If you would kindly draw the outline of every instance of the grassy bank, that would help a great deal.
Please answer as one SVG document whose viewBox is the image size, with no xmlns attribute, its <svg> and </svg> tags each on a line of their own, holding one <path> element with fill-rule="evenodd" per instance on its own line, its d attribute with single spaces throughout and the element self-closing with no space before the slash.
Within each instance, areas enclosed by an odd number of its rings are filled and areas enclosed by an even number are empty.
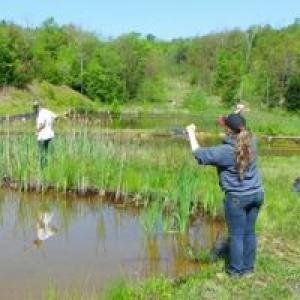
<svg viewBox="0 0 300 300">
<path fill-rule="evenodd" d="M 42 102 L 42 104 L 60 113 L 66 111 L 71 108 L 75 108 L 78 110 L 86 111 L 98 110 L 100 106 L 96 104 L 88 98 L 77 92 L 65 86 L 58 86 L 45 82 L 39 82 L 35 81 L 25 89 L 19 89 L 12 87 L 4 87 L 0 92 L 0 116 L 28 113 L 32 111 L 32 101 L 38 99 Z"/>
</svg>

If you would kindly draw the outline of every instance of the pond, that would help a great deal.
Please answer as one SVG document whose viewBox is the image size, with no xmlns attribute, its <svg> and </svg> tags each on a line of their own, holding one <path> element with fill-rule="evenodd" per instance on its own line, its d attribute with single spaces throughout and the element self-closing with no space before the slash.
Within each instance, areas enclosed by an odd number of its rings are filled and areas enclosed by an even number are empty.
<svg viewBox="0 0 300 300">
<path fill-rule="evenodd" d="M 158 221 L 155 231 L 150 236 L 145 233 L 139 209 L 113 205 L 101 198 L 82 198 L 67 196 L 16 193 L 5 190 L 0 190 L 0 259 L 1 263 L 0 282 L 1 298 L 6 299 L 41 299 L 43 293 L 52 281 L 61 289 L 78 289 L 82 292 L 101 291 L 112 282 L 120 278 L 138 279 L 155 274 L 164 274 L 171 277 L 181 276 L 199 269 L 202 265 L 188 259 L 185 250 L 188 246 L 197 249 L 207 249 L 211 247 L 216 238 L 223 230 L 223 225 L 208 218 L 199 218 L 190 225 L 188 233 L 184 236 L 162 233 L 161 227 Z"/>
</svg>

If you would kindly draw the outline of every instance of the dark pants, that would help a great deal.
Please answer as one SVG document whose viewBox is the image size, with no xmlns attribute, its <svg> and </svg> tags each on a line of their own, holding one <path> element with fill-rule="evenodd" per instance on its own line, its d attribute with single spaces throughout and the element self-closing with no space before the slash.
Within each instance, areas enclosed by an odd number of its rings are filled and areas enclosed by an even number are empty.
<svg viewBox="0 0 300 300">
<path fill-rule="evenodd" d="M 228 229 L 229 237 L 229 260 L 226 272 L 230 275 L 239 275 L 253 271 L 254 267 L 256 252 L 256 244 L 255 225 L 258 213 L 264 198 L 263 192 L 259 192 L 248 196 L 235 196 L 228 194 L 225 197 L 224 203 L 225 209 L 225 217 Z"/>
<path fill-rule="evenodd" d="M 48 154 L 49 144 L 52 139 L 48 139 L 46 140 L 38 141 L 39 149 L 39 154 L 40 164 L 41 168 L 43 168 L 47 166 L 48 162 Z"/>
</svg>

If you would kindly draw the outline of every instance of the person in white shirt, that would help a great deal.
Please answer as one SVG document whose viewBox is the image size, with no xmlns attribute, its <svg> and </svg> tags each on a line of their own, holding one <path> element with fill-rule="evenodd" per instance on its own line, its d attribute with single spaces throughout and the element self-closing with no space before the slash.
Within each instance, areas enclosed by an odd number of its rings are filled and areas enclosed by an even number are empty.
<svg viewBox="0 0 300 300">
<path fill-rule="evenodd" d="M 47 109 L 41 107 L 39 102 L 35 101 L 33 104 L 34 113 L 36 114 L 36 122 L 37 136 L 37 140 L 39 145 L 40 153 L 40 164 L 43 169 L 47 164 L 47 159 L 49 144 L 54 137 L 54 132 L 52 127 L 53 125 L 54 120 L 58 117 L 58 115 Z"/>
</svg>

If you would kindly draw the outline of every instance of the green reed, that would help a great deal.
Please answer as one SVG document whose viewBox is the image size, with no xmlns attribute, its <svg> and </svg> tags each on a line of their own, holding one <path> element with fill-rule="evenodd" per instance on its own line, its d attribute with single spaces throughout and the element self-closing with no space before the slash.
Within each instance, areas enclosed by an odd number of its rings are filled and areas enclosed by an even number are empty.
<svg viewBox="0 0 300 300">
<path fill-rule="evenodd" d="M 171 230 L 182 231 L 186 230 L 191 209 L 198 205 L 203 207 L 214 214 L 217 209 L 212 201 L 207 199 L 201 188 L 207 184 L 207 177 L 200 176 L 200 171 L 192 157 L 187 142 L 180 142 L 170 139 L 136 140 L 132 138 L 113 138 L 107 134 L 106 128 L 99 128 L 97 133 L 93 127 L 93 133 L 87 123 L 83 123 L 80 130 L 71 128 L 67 132 L 58 134 L 50 144 L 48 156 L 48 165 L 43 170 L 39 164 L 39 152 L 36 137 L 32 134 L 5 135 L 4 139 L 0 140 L 0 174 L 14 180 L 25 189 L 34 186 L 41 191 L 45 190 L 50 186 L 60 193 L 73 189 L 84 191 L 91 187 L 106 191 L 113 191 L 117 194 L 128 193 L 140 195 L 145 206 L 152 201 L 159 201 L 160 213 L 169 208 L 169 213 L 164 215 L 167 220 L 165 228 Z M 148 224 L 146 228 L 153 227 Z"/>
<path fill-rule="evenodd" d="M 163 217 L 163 226 L 166 231 L 184 231 L 188 228 L 189 217 L 196 209 L 200 208 L 213 216 L 221 215 L 222 209 L 222 194 L 217 184 L 217 175 L 214 168 L 206 167 L 199 167 L 192 157 L 187 141 L 163 137 L 143 139 L 139 137 L 122 135 L 112 136 L 107 127 L 96 126 L 92 127 L 87 121 L 70 125 L 68 130 L 59 131 L 50 146 L 48 158 L 48 166 L 42 170 L 39 164 L 39 154 L 36 138 L 33 134 L 23 133 L 16 135 L 11 134 L 13 127 L 10 123 L 5 128 L 5 133 L 0 140 L 0 175 L 9 177 L 15 180 L 25 188 L 35 184 L 41 192 L 50 186 L 61 192 L 66 192 L 71 188 L 84 191 L 90 187 L 121 193 L 131 193 L 139 195 L 145 206 L 153 201 L 159 201 L 160 213 Z M 291 215 L 294 207 L 298 212 L 297 199 L 298 195 L 291 193 L 290 188 L 293 179 L 299 175 L 299 161 L 298 157 L 280 158 L 261 157 L 259 163 L 265 185 L 266 195 L 266 206 L 273 206 L 269 214 L 279 219 L 283 219 L 285 209 L 287 215 Z M 155 218 L 150 208 L 148 217 L 146 212 L 142 218 Z M 152 228 L 151 222 L 145 221 L 146 228 Z M 262 218 L 268 218 L 264 212 Z"/>
</svg>

